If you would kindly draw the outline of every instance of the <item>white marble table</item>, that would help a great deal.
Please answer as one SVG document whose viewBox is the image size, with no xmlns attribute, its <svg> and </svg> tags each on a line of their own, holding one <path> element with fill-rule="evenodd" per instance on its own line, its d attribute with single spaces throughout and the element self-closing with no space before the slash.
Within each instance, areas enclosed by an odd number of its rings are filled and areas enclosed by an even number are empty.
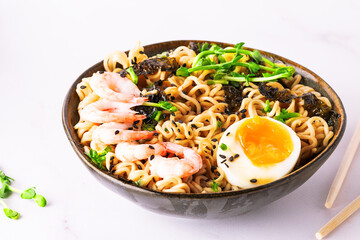
<svg viewBox="0 0 360 240">
<path fill-rule="evenodd" d="M 20 188 L 34 186 L 49 199 L 47 208 L 39 208 L 33 203 L 13 196 L 6 202 L 23 215 L 19 221 L 13 221 L 0 214 L 0 239 L 102 239 L 106 238 L 123 239 L 290 239 L 294 240 L 315 239 L 314 233 L 341 209 L 360 194 L 360 153 L 355 159 L 339 196 L 332 209 L 325 209 L 324 204 L 328 191 L 355 126 L 360 117 L 360 79 L 359 75 L 360 53 L 360 5 L 358 1 L 245 1 L 206 1 L 202 3 L 193 1 L 164 2 L 150 1 L 144 2 L 96 1 L 20 1 L 0 0 L 0 110 L 0 167 L 17 181 L 13 184 Z M 297 190 L 283 198 L 263 208 L 235 218 L 209 221 L 181 219 L 158 215 L 140 208 L 106 189 L 95 180 L 80 162 L 67 141 L 61 122 L 61 106 L 67 90 L 80 73 L 103 58 L 107 53 L 115 49 L 126 50 L 134 46 L 138 39 L 144 44 L 176 39 L 207 39 L 234 43 L 244 41 L 249 46 L 279 54 L 306 66 L 325 79 L 335 90 L 342 99 L 346 109 L 348 120 L 345 135 L 334 153 L 315 175 Z M 356 213 L 327 239 L 360 239 L 360 215 Z"/>
</svg>

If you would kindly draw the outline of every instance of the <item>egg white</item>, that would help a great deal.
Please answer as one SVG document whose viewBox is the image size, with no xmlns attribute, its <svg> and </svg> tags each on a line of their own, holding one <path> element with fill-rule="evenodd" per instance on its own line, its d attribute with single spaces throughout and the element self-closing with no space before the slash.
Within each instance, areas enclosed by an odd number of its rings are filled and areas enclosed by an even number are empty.
<svg viewBox="0 0 360 240">
<path fill-rule="evenodd" d="M 291 171 L 294 167 L 299 157 L 301 149 L 301 143 L 299 138 L 291 128 L 281 122 L 270 118 L 264 117 L 284 127 L 290 135 L 294 147 L 292 153 L 284 161 L 272 164 L 268 164 L 261 166 L 254 165 L 250 159 L 246 155 L 241 145 L 235 138 L 236 131 L 248 118 L 243 119 L 231 125 L 224 133 L 219 143 L 219 146 L 223 143 L 227 146 L 227 150 L 223 150 L 219 147 L 217 153 L 217 164 L 224 172 L 226 178 L 230 184 L 238 186 L 241 188 L 249 188 L 268 183 L 276 180 L 282 177 Z M 240 156 L 232 161 L 228 159 L 238 153 Z M 226 156 L 225 159 L 219 156 L 221 155 Z M 256 179 L 256 183 L 254 180 L 251 179 Z"/>
</svg>

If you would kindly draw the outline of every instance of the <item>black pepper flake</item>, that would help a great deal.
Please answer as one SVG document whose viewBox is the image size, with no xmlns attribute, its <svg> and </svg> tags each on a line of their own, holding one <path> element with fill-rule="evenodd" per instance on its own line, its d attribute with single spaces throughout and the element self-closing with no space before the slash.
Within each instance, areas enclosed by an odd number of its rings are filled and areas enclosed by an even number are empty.
<svg viewBox="0 0 360 240">
<path fill-rule="evenodd" d="M 229 132 L 225 135 L 228 136 L 230 135 L 230 132 Z"/>
<path fill-rule="evenodd" d="M 230 163 L 231 162 L 234 160 L 234 156 L 231 156 L 229 159 Z"/>
<path fill-rule="evenodd" d="M 139 170 L 142 170 L 142 168 L 140 164 L 137 165 L 137 166 Z"/>
<path fill-rule="evenodd" d="M 111 155 L 110 160 L 114 160 L 114 156 L 112 156 Z"/>
<path fill-rule="evenodd" d="M 81 88 L 79 89 L 85 89 L 87 87 L 83 85 L 79 87 Z"/>
<path fill-rule="evenodd" d="M 223 164 L 228 168 L 229 168 L 228 164 L 226 163 Z"/>
<path fill-rule="evenodd" d="M 213 145 L 213 149 L 217 148 L 216 147 L 216 145 Z"/>
<path fill-rule="evenodd" d="M 154 133 L 154 136 L 158 136 L 160 134 L 158 133 Z"/>
<path fill-rule="evenodd" d="M 195 81 L 194 83 L 193 81 L 192 86 L 195 87 L 196 85 Z"/>
<path fill-rule="evenodd" d="M 217 142 L 217 139 L 215 138 L 210 141 Z"/>
<path fill-rule="evenodd" d="M 224 159 L 224 160 L 220 162 L 223 163 L 224 163 L 228 160 Z"/>
<path fill-rule="evenodd" d="M 173 96 L 171 96 L 171 100 L 174 101 L 175 99 L 175 97 Z"/>
<path fill-rule="evenodd" d="M 211 172 L 213 172 L 218 168 L 216 166 L 212 166 L 211 168 Z"/>
<path fill-rule="evenodd" d="M 149 145 L 150 150 L 151 149 L 156 149 L 151 145 Z"/>
<path fill-rule="evenodd" d="M 242 113 L 246 113 L 247 111 L 247 109 L 243 109 L 239 112 Z"/>
<path fill-rule="evenodd" d="M 119 132 L 121 131 L 117 130 L 115 131 L 115 135 L 119 134 Z"/>
<path fill-rule="evenodd" d="M 224 128 L 222 128 L 221 131 L 223 132 L 227 129 Z"/>
<path fill-rule="evenodd" d="M 172 114 L 170 115 L 175 116 L 175 113 L 173 112 L 170 113 Z"/>
<path fill-rule="evenodd" d="M 175 140 L 179 141 L 183 139 L 180 138 L 176 138 Z"/>
<path fill-rule="evenodd" d="M 151 155 L 150 158 L 150 160 L 153 160 L 155 156 L 156 155 Z"/>
<path fill-rule="evenodd" d="M 225 159 L 227 157 L 225 155 L 219 154 L 220 157 Z"/>
<path fill-rule="evenodd" d="M 252 183 L 256 183 L 257 181 L 257 179 L 251 179 L 250 182 Z"/>
<path fill-rule="evenodd" d="M 184 123 L 183 122 L 181 119 L 177 121 L 180 123 Z"/>
</svg>

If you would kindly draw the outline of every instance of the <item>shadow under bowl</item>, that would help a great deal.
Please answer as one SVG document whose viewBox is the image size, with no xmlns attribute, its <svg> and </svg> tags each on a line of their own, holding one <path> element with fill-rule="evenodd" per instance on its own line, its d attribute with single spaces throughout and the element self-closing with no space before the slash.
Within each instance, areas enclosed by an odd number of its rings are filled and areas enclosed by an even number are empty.
<svg viewBox="0 0 360 240">
<path fill-rule="evenodd" d="M 266 205 L 288 194 L 296 189 L 309 179 L 329 157 L 335 149 L 344 134 L 346 123 L 346 116 L 344 108 L 341 101 L 333 89 L 322 79 L 317 75 L 308 69 L 292 61 L 277 55 L 263 51 L 259 51 L 263 56 L 275 62 L 280 62 L 294 67 L 297 73 L 303 76 L 302 83 L 311 87 L 329 99 L 333 105 L 333 110 L 337 111 L 341 116 L 334 127 L 334 136 L 331 140 L 326 148 L 309 161 L 301 165 L 284 177 L 268 184 L 248 189 L 215 193 L 193 194 L 183 194 L 159 192 L 138 186 L 131 181 L 115 177 L 105 170 L 101 170 L 95 165 L 91 161 L 85 154 L 82 146 L 74 128 L 79 119 L 77 108 L 79 101 L 76 91 L 76 85 L 85 77 L 92 76 L 93 73 L 104 70 L 102 61 L 91 67 L 82 74 L 79 77 L 70 88 L 67 94 L 63 105 L 62 116 L 62 120 L 65 131 L 69 141 L 78 156 L 88 169 L 103 185 L 127 199 L 151 211 L 163 214 L 181 217 L 194 218 L 217 218 L 228 217 L 243 214 L 253 209 L 257 209 Z M 212 41 L 184 40 L 163 42 L 144 46 L 145 53 L 150 56 L 169 50 L 174 49 L 179 46 L 188 46 L 190 42 L 202 43 Z M 232 44 L 213 42 L 212 43 L 223 45 L 223 47 L 232 46 Z M 251 50 L 251 48 L 244 48 Z"/>
</svg>

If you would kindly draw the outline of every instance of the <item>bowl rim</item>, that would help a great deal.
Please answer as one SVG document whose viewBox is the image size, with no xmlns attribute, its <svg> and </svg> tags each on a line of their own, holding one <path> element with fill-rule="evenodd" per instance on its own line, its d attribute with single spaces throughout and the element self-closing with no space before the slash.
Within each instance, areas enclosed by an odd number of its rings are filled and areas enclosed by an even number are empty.
<svg viewBox="0 0 360 240">
<path fill-rule="evenodd" d="M 90 67 L 81 74 L 73 83 L 67 93 L 62 106 L 62 123 L 67 137 L 71 145 L 83 164 L 105 179 L 132 191 L 147 195 L 154 195 L 170 198 L 193 199 L 209 199 L 223 197 L 231 197 L 254 192 L 266 190 L 270 188 L 282 185 L 296 177 L 306 169 L 311 167 L 316 163 L 320 161 L 322 157 L 326 157 L 326 153 L 335 149 L 343 136 L 346 126 L 346 114 L 345 109 L 341 100 L 337 94 L 325 80 L 307 68 L 293 61 L 273 53 L 257 49 L 262 54 L 273 57 L 276 60 L 284 61 L 288 64 L 300 69 L 309 74 L 324 85 L 320 88 L 326 87 L 333 97 L 329 97 L 333 102 L 337 101 L 341 116 L 339 120 L 338 128 L 328 145 L 316 156 L 304 165 L 293 171 L 281 178 L 269 183 L 251 188 L 245 189 L 227 191 L 210 193 L 176 193 L 156 191 L 145 187 L 137 186 L 133 181 L 120 178 L 110 175 L 108 171 L 100 169 L 85 155 L 84 151 L 80 149 L 81 145 L 80 143 L 76 143 L 77 136 L 73 136 L 71 132 L 73 127 L 68 120 L 68 111 L 70 99 L 72 94 L 76 89 L 77 84 L 85 77 L 89 77 L 86 74 L 103 63 L 103 60 Z M 173 43 L 174 45 L 192 42 L 197 42 L 201 43 L 205 42 L 217 44 L 230 45 L 235 45 L 230 43 L 202 40 L 173 40 L 144 45 L 146 53 L 146 48 L 153 47 L 162 44 L 168 44 Z M 254 50 L 254 48 L 244 47 L 245 49 Z"/>
</svg>

